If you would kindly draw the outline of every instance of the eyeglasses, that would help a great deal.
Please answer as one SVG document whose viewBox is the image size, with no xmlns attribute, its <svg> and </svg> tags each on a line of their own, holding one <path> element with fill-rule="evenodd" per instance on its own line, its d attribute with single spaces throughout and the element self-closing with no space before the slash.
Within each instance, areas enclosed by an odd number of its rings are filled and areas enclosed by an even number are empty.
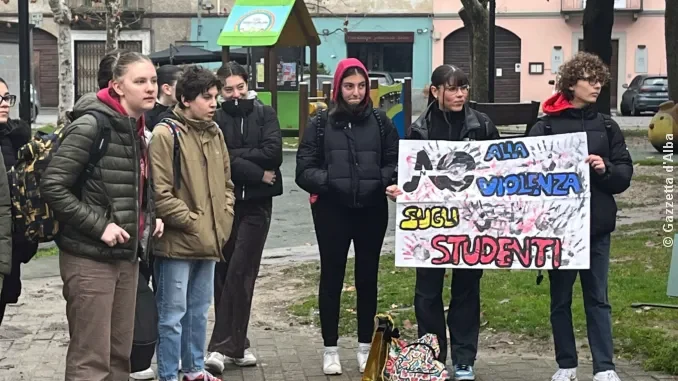
<svg viewBox="0 0 678 381">
<path fill-rule="evenodd" d="M 603 83 L 602 79 L 601 81 L 597 76 L 591 76 L 587 77 L 579 78 L 579 80 L 587 81 L 591 86 L 593 86 L 599 83 L 602 85 Z"/>
<path fill-rule="evenodd" d="M 446 92 L 458 93 L 456 92 L 459 91 L 462 93 L 466 93 L 469 91 L 470 87 L 469 85 L 465 85 L 457 87 L 458 86 L 449 86 L 447 85 L 443 87 Z"/>
<path fill-rule="evenodd" d="M 0 105 L 2 101 L 3 101 L 9 104 L 10 107 L 12 107 L 15 105 L 16 101 L 16 96 L 14 95 L 6 94 L 8 95 L 1 96 L 0 99 Z"/>
</svg>

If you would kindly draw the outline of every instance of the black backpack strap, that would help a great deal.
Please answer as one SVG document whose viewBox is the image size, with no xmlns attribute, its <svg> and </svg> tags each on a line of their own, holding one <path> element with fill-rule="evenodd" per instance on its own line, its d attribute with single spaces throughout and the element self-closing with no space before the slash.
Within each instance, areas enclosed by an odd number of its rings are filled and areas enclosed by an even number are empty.
<svg viewBox="0 0 678 381">
<path fill-rule="evenodd" d="M 608 144 L 611 150 L 612 146 L 613 135 L 612 128 L 612 119 L 610 115 L 599 113 L 603 120 L 604 126 L 605 124 L 606 133 L 608 140 Z"/>
<path fill-rule="evenodd" d="M 324 142 L 325 128 L 327 120 L 323 118 L 323 109 L 317 112 L 315 119 L 316 136 L 318 151 L 321 156 L 321 162 L 324 161 Z"/>
<path fill-rule="evenodd" d="M 108 116 L 101 112 L 96 110 L 88 110 L 85 114 L 91 115 L 95 118 L 98 129 L 97 135 L 90 149 L 88 165 L 85 167 L 83 181 L 92 176 L 97 164 L 105 154 L 107 151 L 108 145 L 111 139 L 112 125 L 109 116 Z"/>
<path fill-rule="evenodd" d="M 383 162 L 384 142 L 385 135 L 384 124 L 382 119 L 377 109 L 373 108 L 373 113 L 378 123 L 379 128 L 380 132 L 380 141 L 381 161 L 380 166 Z"/>
<path fill-rule="evenodd" d="M 168 118 L 164 118 L 158 123 L 164 123 L 169 127 L 172 132 L 174 140 L 173 153 L 173 170 L 174 186 L 175 190 L 179 190 L 181 185 L 181 176 L 180 153 L 180 148 L 179 137 L 180 133 L 177 125 L 174 120 Z"/>
<path fill-rule="evenodd" d="M 264 108 L 262 103 L 257 100 L 255 100 L 254 104 L 255 114 L 256 112 L 257 123 L 259 126 L 263 126 L 265 122 L 264 113 Z"/>
<path fill-rule="evenodd" d="M 380 131 L 380 135 L 382 139 L 385 137 L 384 124 L 382 119 L 378 111 L 378 110 L 373 108 L 373 113 L 378 123 Z"/>
<path fill-rule="evenodd" d="M 546 115 L 538 119 L 543 122 L 544 135 L 552 135 L 552 129 L 551 122 L 550 118 Z"/>
</svg>

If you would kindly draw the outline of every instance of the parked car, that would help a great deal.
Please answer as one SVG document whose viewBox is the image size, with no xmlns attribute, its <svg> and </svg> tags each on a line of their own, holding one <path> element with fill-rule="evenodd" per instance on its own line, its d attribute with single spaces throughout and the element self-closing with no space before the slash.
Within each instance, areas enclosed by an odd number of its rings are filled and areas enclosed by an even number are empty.
<svg viewBox="0 0 678 381">
<path fill-rule="evenodd" d="M 624 84 L 623 88 L 628 89 L 623 93 L 620 108 L 621 113 L 626 116 L 630 115 L 637 116 L 642 112 L 646 112 L 650 111 L 655 112 L 658 110 L 660 104 L 669 100 L 668 93 L 668 80 L 666 75 L 651 75 L 645 74 L 636 76 L 630 84 Z"/>
<path fill-rule="evenodd" d="M 381 71 L 370 71 L 368 74 L 370 78 L 370 80 L 373 79 L 377 79 L 380 85 L 390 85 L 388 86 L 395 84 L 395 80 L 393 78 L 390 73 Z"/>
<path fill-rule="evenodd" d="M 319 74 L 317 76 L 317 80 L 316 89 L 320 90 L 321 89 L 322 89 L 323 82 L 328 82 L 332 83 L 333 81 L 333 76 L 331 75 Z M 304 74 L 302 78 L 302 81 L 306 82 L 310 81 L 310 74 Z"/>
</svg>

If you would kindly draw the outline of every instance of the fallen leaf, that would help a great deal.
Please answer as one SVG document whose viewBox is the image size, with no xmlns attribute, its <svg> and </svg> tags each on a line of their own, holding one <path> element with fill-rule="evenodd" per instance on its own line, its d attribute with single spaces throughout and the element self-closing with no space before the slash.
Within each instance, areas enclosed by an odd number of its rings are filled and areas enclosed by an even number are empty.
<svg viewBox="0 0 678 381">
<path fill-rule="evenodd" d="M 391 307 L 393 309 L 398 308 L 398 305 L 396 304 L 392 304 Z"/>
<path fill-rule="evenodd" d="M 409 319 L 403 321 L 403 328 L 407 329 L 411 329 L 414 327 Z"/>
<path fill-rule="evenodd" d="M 505 304 L 509 302 L 511 300 L 509 299 L 504 299 L 500 301 L 499 302 L 500 306 L 501 304 Z"/>
</svg>

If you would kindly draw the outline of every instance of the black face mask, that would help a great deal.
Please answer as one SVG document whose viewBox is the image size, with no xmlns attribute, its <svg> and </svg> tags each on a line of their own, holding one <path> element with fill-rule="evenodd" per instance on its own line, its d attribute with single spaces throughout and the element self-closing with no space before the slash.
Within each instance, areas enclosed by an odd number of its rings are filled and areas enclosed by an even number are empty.
<svg viewBox="0 0 678 381">
<path fill-rule="evenodd" d="M 252 112 L 254 105 L 254 99 L 230 99 L 222 103 L 222 107 L 226 113 L 232 116 L 245 116 Z"/>
</svg>

